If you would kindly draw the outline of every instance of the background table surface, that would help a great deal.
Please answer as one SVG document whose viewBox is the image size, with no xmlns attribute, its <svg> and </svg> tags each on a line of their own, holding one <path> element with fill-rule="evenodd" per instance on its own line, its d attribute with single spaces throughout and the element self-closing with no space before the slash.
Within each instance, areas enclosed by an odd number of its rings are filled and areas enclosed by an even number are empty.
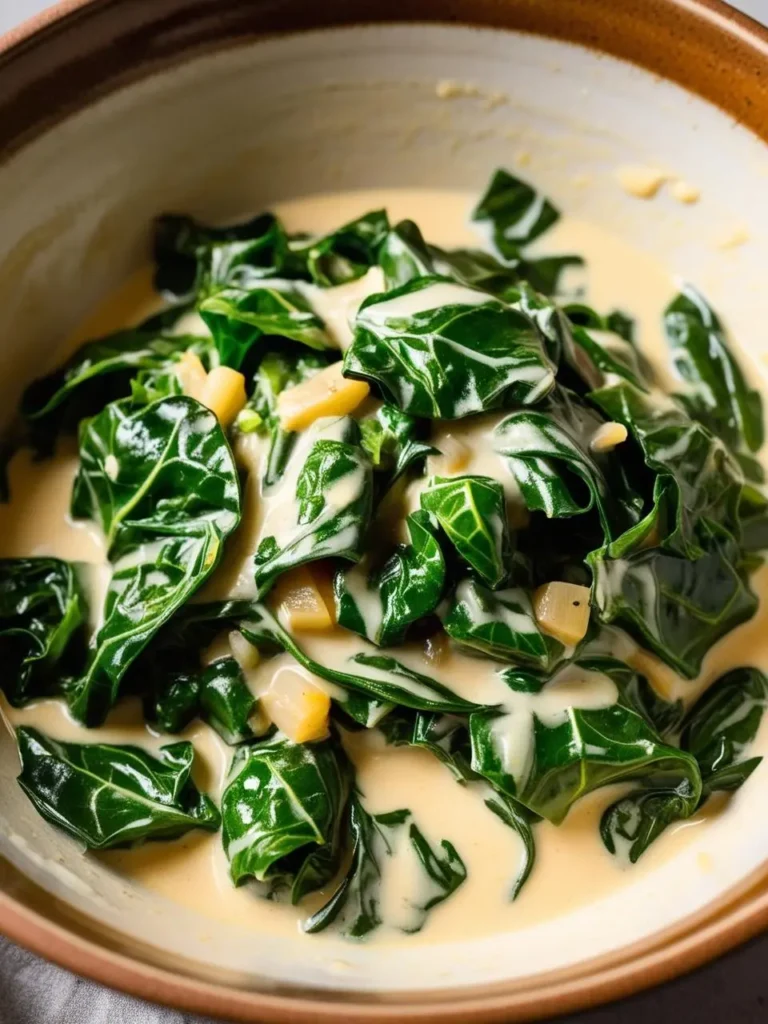
<svg viewBox="0 0 768 1024">
<path fill-rule="evenodd" d="M 564 1018 L 565 1024 L 652 1024 L 677 1024 L 681 1021 L 694 1021 L 698 1024 L 765 1024 L 768 1017 L 768 939 L 766 935 L 697 972 L 627 1000 Z M 30 955 L 0 938 L 0 1024 L 216 1024 L 211 1021 L 141 1003 L 79 979 Z M 41 0 L 0 0 L 0 33 L 49 5 Z M 733 5 L 768 24 L 768 0 L 741 0 Z"/>
</svg>

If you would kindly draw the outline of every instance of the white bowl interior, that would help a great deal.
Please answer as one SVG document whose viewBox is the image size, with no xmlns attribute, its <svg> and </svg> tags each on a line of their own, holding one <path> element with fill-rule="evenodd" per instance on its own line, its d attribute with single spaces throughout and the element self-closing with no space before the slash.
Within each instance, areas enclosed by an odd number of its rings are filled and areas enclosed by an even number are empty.
<svg viewBox="0 0 768 1024">
<path fill-rule="evenodd" d="M 5 329 L 0 361 L 4 415 L 10 419 L 21 389 L 89 308 L 148 258 L 149 223 L 155 214 L 172 208 L 213 220 L 227 219 L 289 197 L 336 190 L 400 186 L 480 190 L 493 167 L 530 162 L 524 172 L 563 209 L 613 230 L 700 287 L 725 318 L 756 370 L 768 353 L 766 271 L 768 264 L 768 158 L 765 147 L 718 110 L 641 70 L 567 44 L 508 33 L 432 26 L 345 29 L 265 41 L 195 60 L 124 90 L 60 125 L 0 167 L 0 301 Z M 610 914 L 597 904 L 524 930 L 444 947 L 365 947 L 261 936 L 197 917 L 112 875 L 37 817 L 13 781 L 17 768 L 15 749 L 5 734 L 0 739 L 0 851 L 43 888 L 124 935 L 193 961 L 201 973 L 222 970 L 334 988 L 402 990 L 497 981 L 572 964 L 651 934 L 694 912 L 749 876 L 768 856 L 768 835 L 754 809 L 768 797 L 768 765 L 761 767 L 727 813 L 670 859 L 610 897 Z M 702 200 L 686 208 L 664 194 L 649 204 L 627 196 L 616 184 L 615 169 L 622 164 L 654 165 L 695 182 Z M 439 99 L 435 84 L 447 79 L 477 87 L 454 99 Z M 717 240 L 743 231 L 745 244 L 723 250 Z M 579 864 L 573 863 L 573 886 L 580 886 Z"/>
</svg>

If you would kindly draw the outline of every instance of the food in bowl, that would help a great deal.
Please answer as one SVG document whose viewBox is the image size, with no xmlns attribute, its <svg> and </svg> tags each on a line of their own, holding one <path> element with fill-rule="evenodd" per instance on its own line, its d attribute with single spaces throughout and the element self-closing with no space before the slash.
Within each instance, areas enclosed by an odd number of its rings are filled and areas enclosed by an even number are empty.
<svg viewBox="0 0 768 1024">
<path fill-rule="evenodd" d="M 660 311 L 677 377 L 649 361 L 647 321 L 625 306 L 592 308 L 579 252 L 547 252 L 560 214 L 533 186 L 499 170 L 471 214 L 479 243 L 460 249 L 429 244 L 415 222 L 375 209 L 324 233 L 294 231 L 270 213 L 222 229 L 172 214 L 155 225 L 155 307 L 148 318 L 78 347 L 58 369 L 28 387 L 21 409 L 27 448 L 13 456 L 0 567 L 5 710 L 20 745 L 22 787 L 42 815 L 93 851 L 116 869 L 141 876 L 138 845 L 149 839 L 162 874 L 162 849 L 195 857 L 189 837 L 210 832 L 209 889 L 216 899 L 215 865 L 224 861 L 233 885 L 266 898 L 306 932 L 411 939 L 428 928 L 439 938 L 451 904 L 471 914 L 494 897 L 499 914 L 482 928 L 511 927 L 527 891 L 548 884 L 536 857 L 585 805 L 604 868 L 663 847 L 681 823 L 703 818 L 746 781 L 761 759 L 751 752 L 768 694 L 766 677 L 732 636 L 759 608 L 749 580 L 768 538 L 759 451 L 763 438 L 762 403 L 738 366 L 717 316 L 698 292 L 686 285 Z M 703 665 L 714 645 L 721 654 L 717 678 Z M 242 901 L 238 914 L 258 914 L 256 900 Z"/>
</svg>

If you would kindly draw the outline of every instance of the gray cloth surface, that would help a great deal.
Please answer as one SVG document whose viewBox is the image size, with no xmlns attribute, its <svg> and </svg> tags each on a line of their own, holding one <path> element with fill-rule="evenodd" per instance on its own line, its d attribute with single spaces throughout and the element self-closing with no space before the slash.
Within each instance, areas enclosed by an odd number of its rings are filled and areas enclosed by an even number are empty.
<svg viewBox="0 0 768 1024">
<path fill-rule="evenodd" d="M 743 1024 L 765 1024 L 768 1020 L 768 936 L 691 976 L 619 1004 L 604 1007 L 567 1019 L 576 1024 L 608 1024 L 615 1021 L 625 1024 L 677 1024 L 681 1022 Z M 25 952 L 0 937 L 0 1024 L 217 1024 L 211 1020 L 164 1009 L 141 1002 L 78 978 Z M 46 0 L 0 0 L 0 33 L 49 5 Z M 768 22 L 768 0 L 739 0 L 733 4 L 755 18 Z"/>
<path fill-rule="evenodd" d="M 30 954 L 0 937 L 0 1024 L 216 1024 L 208 1019 L 169 1010 L 136 1000 L 79 978 Z"/>
</svg>

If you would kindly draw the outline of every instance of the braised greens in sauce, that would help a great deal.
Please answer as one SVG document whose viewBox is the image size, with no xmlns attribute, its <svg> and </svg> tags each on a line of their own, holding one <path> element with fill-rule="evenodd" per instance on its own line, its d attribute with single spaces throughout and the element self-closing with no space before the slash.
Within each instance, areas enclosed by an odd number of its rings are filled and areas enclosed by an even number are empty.
<svg viewBox="0 0 768 1024">
<path fill-rule="evenodd" d="M 41 815 L 93 851 L 178 837 L 194 829 L 219 830 L 232 884 L 298 906 L 307 933 L 331 930 L 357 940 L 385 927 L 409 935 L 473 878 L 460 842 L 432 833 L 408 806 L 381 807 L 362 779 L 360 750 L 418 749 L 519 841 L 519 862 L 509 864 L 507 898 L 514 901 L 534 874 L 541 822 L 561 825 L 578 800 L 611 785 L 598 829 L 607 854 L 634 862 L 671 826 L 691 818 L 715 793 L 730 794 L 745 783 L 761 759 L 750 753 L 768 698 L 768 681 L 758 667 L 735 665 L 692 700 L 666 693 L 663 670 L 693 681 L 714 644 L 758 611 L 750 580 L 768 543 L 768 501 L 762 490 L 763 403 L 739 367 L 716 314 L 697 291 L 686 285 L 662 314 L 678 386 L 664 389 L 650 366 L 631 309 L 592 309 L 568 280 L 581 255 L 537 256 L 559 214 L 547 197 L 499 170 L 471 215 L 487 248 L 450 250 L 428 243 L 413 220 L 393 223 L 378 209 L 321 236 L 291 235 L 272 213 L 224 228 L 172 214 L 154 225 L 155 285 L 164 307 L 142 324 L 83 344 L 56 372 L 28 386 L 20 409 L 27 443 L 44 459 L 74 436 L 79 456 L 69 514 L 97 530 L 108 572 L 47 555 L 0 559 L 0 638 L 6 667 L 0 684 L 13 722 L 22 708 L 64 701 L 81 734 L 76 744 L 19 723 L 20 785 Z M 199 720 L 228 748 L 230 766 L 222 793 L 208 793 L 194 774 L 195 744 L 178 736 Z M 138 698 L 154 746 L 107 742 L 100 730 L 117 706 Z"/>
</svg>

